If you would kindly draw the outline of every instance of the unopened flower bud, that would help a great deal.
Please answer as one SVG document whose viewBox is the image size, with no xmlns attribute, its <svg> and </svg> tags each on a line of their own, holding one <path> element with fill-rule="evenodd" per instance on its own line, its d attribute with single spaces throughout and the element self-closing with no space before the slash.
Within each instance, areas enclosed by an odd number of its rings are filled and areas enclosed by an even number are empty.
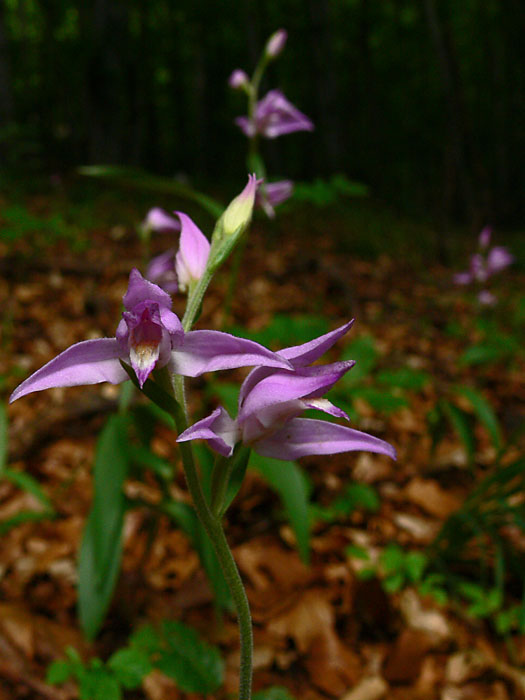
<svg viewBox="0 0 525 700">
<path fill-rule="evenodd" d="M 249 80 L 248 76 L 245 71 L 239 69 L 235 69 L 229 77 L 228 82 L 229 86 L 233 89 L 243 89 L 249 84 Z"/>
<path fill-rule="evenodd" d="M 287 32 L 283 29 L 279 29 L 270 36 L 266 45 L 265 52 L 268 57 L 273 59 L 280 55 L 286 43 L 287 39 Z"/>
<path fill-rule="evenodd" d="M 238 196 L 234 198 L 225 211 L 222 216 L 222 229 L 223 235 L 227 237 L 232 235 L 240 229 L 244 230 L 248 225 L 251 220 L 258 183 L 256 175 L 249 175 L 248 182 L 244 189 Z"/>
<path fill-rule="evenodd" d="M 492 228 L 487 225 L 481 232 L 479 236 L 478 242 L 480 249 L 485 249 L 489 246 L 491 238 Z"/>
</svg>

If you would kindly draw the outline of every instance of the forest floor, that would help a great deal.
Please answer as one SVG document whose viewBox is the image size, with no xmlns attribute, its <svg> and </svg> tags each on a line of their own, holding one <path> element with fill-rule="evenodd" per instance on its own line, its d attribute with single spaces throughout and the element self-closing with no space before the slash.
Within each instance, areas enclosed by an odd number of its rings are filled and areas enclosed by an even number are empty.
<svg viewBox="0 0 525 700">
<path fill-rule="evenodd" d="M 282 314 L 315 329 L 322 317 L 329 330 L 354 317 L 354 328 L 328 356 L 332 360 L 357 338 L 373 338 L 374 366 L 353 403 L 355 426 L 391 442 L 399 452 L 397 462 L 364 452 L 300 460 L 312 486 L 312 502 L 325 509 L 342 494 L 348 482 L 366 484 L 379 495 L 378 508 L 357 507 L 314 522 L 311 534 L 311 563 L 307 566 L 298 555 L 294 535 L 275 494 L 258 474 L 251 469 L 227 517 L 227 534 L 246 585 L 255 624 L 255 690 L 282 685 L 300 700 L 509 700 L 525 698 L 525 638 L 517 633 L 497 634 L 491 614 L 467 613 L 470 601 L 451 596 L 439 603 L 418 586 L 417 576 L 388 585 L 384 573 L 363 579 L 358 572 L 379 562 L 382 550 L 397 542 L 404 552 L 427 552 L 448 517 L 459 510 L 472 489 L 495 468 L 496 450 L 486 425 L 475 423 L 473 452 L 448 424 L 433 449 L 427 416 L 444 397 L 472 418 L 472 405 L 454 392 L 457 386 L 476 387 L 495 410 L 507 446 L 498 463 L 505 468 L 523 455 L 523 434 L 518 434 L 525 417 L 525 363 L 518 351 L 482 364 L 461 363 L 466 350 L 486 335 L 474 298 L 451 285 L 453 270 L 436 264 L 409 264 L 385 247 L 385 252 L 372 260 L 356 256 L 349 245 L 340 245 L 342 221 L 328 219 L 322 230 L 312 221 L 306 233 L 288 218 L 271 225 L 258 218 L 247 246 L 232 310 L 234 324 L 256 333 Z M 155 540 L 147 544 L 152 511 L 138 507 L 126 513 L 123 567 L 109 615 L 95 643 L 85 642 L 76 617 L 77 556 L 83 527 L 91 502 L 91 470 L 96 439 L 106 417 L 116 410 L 119 388 L 110 385 L 41 391 L 9 406 L 9 468 L 30 474 L 39 482 L 57 512 L 54 518 L 14 525 L 10 519 L 18 513 L 42 508 L 35 496 L 9 481 L 0 481 L 0 524 L 10 522 L 0 538 L 0 700 L 78 698 L 75 685 L 49 686 L 45 669 L 71 645 L 84 656 L 108 657 L 141 622 L 177 619 L 194 626 L 207 641 L 219 645 L 226 664 L 225 687 L 213 697 L 235 693 L 238 671 L 238 637 L 233 616 L 216 619 L 210 589 L 188 538 L 164 516 L 157 519 Z M 87 248 L 74 253 L 67 239 L 33 249 L 27 239 L 0 242 L 1 388 L 6 398 L 19 381 L 72 343 L 89 338 L 114 335 L 130 268 L 140 264 L 140 246 L 131 226 L 115 224 L 90 229 Z M 486 324 L 524 317 L 522 271 L 513 270 L 502 276 L 498 290 L 503 310 Z M 221 271 L 209 290 L 198 327 L 223 328 L 227 271 Z M 180 692 L 169 678 L 155 671 L 128 697 L 161 700 L 198 697 Z M 374 373 L 397 372 L 407 367 L 430 380 L 417 386 L 395 386 L 388 394 L 401 400 L 391 402 L 375 382 Z M 152 474 L 146 481 L 127 480 L 125 493 L 154 505 L 160 498 L 159 486 Z M 172 431 L 159 424 L 152 444 L 157 455 L 178 459 Z M 199 416 L 218 401 L 195 379 L 192 404 Z M 518 558 L 525 556 L 525 531 L 509 526 L 506 536 Z M 506 596 L 520 602 L 522 580 L 506 573 Z M 152 240 L 155 252 L 175 243 L 159 235 Z M 180 472 L 172 488 L 187 501 Z M 469 542 L 469 563 L 484 556 Z M 481 583 L 475 566 L 462 573 Z M 184 299 L 176 297 L 173 309 L 182 315 Z M 493 552 L 484 563 L 493 571 Z"/>
</svg>

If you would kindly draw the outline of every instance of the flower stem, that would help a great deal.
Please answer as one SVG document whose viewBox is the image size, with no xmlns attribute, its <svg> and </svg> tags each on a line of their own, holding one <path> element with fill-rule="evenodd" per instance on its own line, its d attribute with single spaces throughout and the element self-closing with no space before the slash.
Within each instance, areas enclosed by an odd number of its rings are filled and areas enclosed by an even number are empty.
<svg viewBox="0 0 525 700">
<path fill-rule="evenodd" d="M 212 513 L 204 495 L 194 459 L 190 442 L 179 443 L 187 485 L 192 498 L 195 510 L 213 545 L 230 591 L 237 612 L 240 634 L 240 673 L 239 700 L 250 700 L 251 696 L 253 643 L 252 623 L 248 600 L 239 572 L 226 538 L 220 519 Z M 184 409 L 177 401 L 172 411 L 179 434 L 187 428 L 187 422 Z M 177 376 L 173 385 L 166 381 L 166 374 L 160 370 L 157 377 L 164 389 L 173 395 L 177 392 Z"/>
<path fill-rule="evenodd" d="M 250 700 L 251 694 L 253 642 L 251 615 L 248 601 L 238 569 L 226 539 L 220 520 L 213 515 L 204 496 L 194 461 L 191 445 L 185 442 L 180 445 L 186 479 L 196 512 L 210 538 L 218 558 L 235 605 L 237 613 L 240 633 L 240 671 L 239 700 Z M 176 423 L 179 431 L 185 428 L 185 421 L 181 410 L 180 416 L 175 416 Z"/>
</svg>

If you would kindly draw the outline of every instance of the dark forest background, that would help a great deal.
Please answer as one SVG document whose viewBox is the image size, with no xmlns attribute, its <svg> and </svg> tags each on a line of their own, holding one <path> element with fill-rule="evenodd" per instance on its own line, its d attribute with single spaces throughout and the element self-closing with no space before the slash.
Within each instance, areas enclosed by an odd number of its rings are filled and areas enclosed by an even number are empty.
<svg viewBox="0 0 525 700">
<path fill-rule="evenodd" d="M 226 87 L 228 76 L 236 66 L 251 71 L 268 35 L 281 26 L 290 32 L 285 53 L 270 67 L 262 88 L 278 87 L 317 124 L 314 134 L 298 134 L 264 144 L 270 172 L 307 180 L 339 171 L 370 186 L 373 193 L 405 211 L 478 227 L 489 221 L 500 226 L 516 226 L 523 215 L 525 132 L 522 125 L 525 112 L 525 4 L 518 0 L 177 0 L 0 0 L 0 149 L 5 172 L 64 174 L 80 164 L 111 163 L 135 165 L 169 176 L 184 174 L 196 181 L 237 180 L 245 176 L 243 137 L 231 120 L 246 109 L 242 96 Z"/>
</svg>

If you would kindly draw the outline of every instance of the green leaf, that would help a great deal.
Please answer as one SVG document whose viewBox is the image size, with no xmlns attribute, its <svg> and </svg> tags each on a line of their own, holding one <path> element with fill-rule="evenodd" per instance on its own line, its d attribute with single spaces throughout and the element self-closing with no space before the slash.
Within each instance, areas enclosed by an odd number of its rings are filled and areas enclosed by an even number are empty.
<svg viewBox="0 0 525 700">
<path fill-rule="evenodd" d="M 55 512 L 51 502 L 49 498 L 40 485 L 32 476 L 25 472 L 16 471 L 8 468 L 6 468 L 3 475 L 5 479 L 9 481 L 18 487 L 34 496 L 44 507 L 48 514 Z"/>
<path fill-rule="evenodd" d="M 154 192 L 157 197 L 160 193 L 183 197 L 195 202 L 215 218 L 219 217 L 222 213 L 224 208 L 220 203 L 208 196 L 176 180 L 170 178 L 152 174 L 138 168 L 122 166 L 102 165 L 78 167 L 78 172 L 82 175 L 112 181 L 125 187 Z"/>
<path fill-rule="evenodd" d="M 376 577 L 377 576 L 377 572 L 375 568 L 371 567 L 367 567 L 360 570 L 356 572 L 357 577 L 362 580 L 370 580 Z"/>
<path fill-rule="evenodd" d="M 411 582 L 415 583 L 419 582 L 428 563 L 427 556 L 421 552 L 414 551 L 407 554 L 405 560 L 405 569 Z"/>
<path fill-rule="evenodd" d="M 250 465 L 257 470 L 279 495 L 283 503 L 286 513 L 296 537 L 299 553 L 305 563 L 309 563 L 310 549 L 310 539 L 309 496 L 306 479 L 298 463 L 268 458 L 252 452 Z"/>
<path fill-rule="evenodd" d="M 520 348 L 519 342 L 511 336 L 500 333 L 496 335 L 492 335 L 490 339 L 486 340 L 467 349 L 459 359 L 460 364 L 466 366 L 484 364 L 501 361 L 506 358 L 512 357 Z"/>
<path fill-rule="evenodd" d="M 78 608 L 81 626 L 88 639 L 93 639 L 100 628 L 110 603 L 119 572 L 122 553 L 122 531 L 125 508 L 125 498 L 123 492 L 123 484 L 128 472 L 127 431 L 129 417 L 121 415 L 114 415 L 108 420 L 97 442 L 94 467 L 94 495 L 93 504 L 84 531 L 79 558 Z"/>
<path fill-rule="evenodd" d="M 356 510 L 362 508 L 373 512 L 379 510 L 380 502 L 376 492 L 373 487 L 366 484 L 352 483 L 347 486 L 343 494 L 336 499 L 329 507 L 312 506 L 314 518 L 320 519 L 326 522 L 330 522 L 342 518 L 347 517 Z"/>
<path fill-rule="evenodd" d="M 467 398 L 471 404 L 477 417 L 484 426 L 489 434 L 495 448 L 500 451 L 502 445 L 502 435 L 500 425 L 495 413 L 489 401 L 478 391 L 470 387 L 458 387 L 456 391 Z"/>
<path fill-rule="evenodd" d="M 344 174 L 339 173 L 332 176 L 330 183 L 337 191 L 343 195 L 354 197 L 363 197 L 369 195 L 369 189 L 365 184 L 354 181 L 350 181 Z"/>
<path fill-rule="evenodd" d="M 380 556 L 380 561 L 384 570 L 387 574 L 396 572 L 404 569 L 405 559 L 405 553 L 399 545 L 395 544 L 389 544 L 383 551 Z"/>
<path fill-rule="evenodd" d="M 149 656 L 138 649 L 134 648 L 123 648 L 114 653 L 107 662 L 108 667 L 112 670 L 119 682 L 127 689 L 132 689 L 137 687 L 141 684 L 142 680 L 153 669 Z"/>
<path fill-rule="evenodd" d="M 474 602 L 478 602 L 484 600 L 485 596 L 485 590 L 479 584 L 473 583 L 467 581 L 463 581 L 458 584 L 458 591 L 461 595 L 469 600 Z"/>
<path fill-rule="evenodd" d="M 138 445 L 133 445 L 129 451 L 129 459 L 134 463 L 144 468 L 149 468 L 154 473 L 166 481 L 171 481 L 174 476 L 174 467 L 169 461 L 155 454 L 145 447 Z"/>
<path fill-rule="evenodd" d="M 150 624 L 139 627 L 131 634 L 128 640 L 129 647 L 136 649 L 150 656 L 158 654 L 162 648 L 162 639 L 158 630 Z"/>
<path fill-rule="evenodd" d="M 344 551 L 346 556 L 360 560 L 365 561 L 370 561 L 370 555 L 368 551 L 364 548 L 354 544 L 351 544 L 346 547 Z"/>
<path fill-rule="evenodd" d="M 253 700 L 294 700 L 293 696 L 289 692 L 285 687 L 275 686 L 258 692 L 253 695 Z"/>
<path fill-rule="evenodd" d="M 38 511 L 22 511 L 5 520 L 0 523 L 0 535 L 4 535 L 11 529 L 27 522 L 38 522 L 44 520 L 53 518 L 56 514 L 52 511 L 47 510 L 43 511 Z"/>
<path fill-rule="evenodd" d="M 353 360 L 357 363 L 350 371 L 341 378 L 340 385 L 347 387 L 353 387 L 358 384 L 371 373 L 377 362 L 377 358 L 378 354 L 375 345 L 375 341 L 373 337 L 368 335 L 362 335 L 351 342 L 347 344 L 341 356 L 341 360 Z"/>
<path fill-rule="evenodd" d="M 405 577 L 402 572 L 398 572 L 385 578 L 382 583 L 384 590 L 389 593 L 394 593 L 400 590 L 405 584 Z"/>
<path fill-rule="evenodd" d="M 448 401 L 442 401 L 441 405 L 444 413 L 450 421 L 450 423 L 465 447 L 469 464 L 472 464 L 475 456 L 475 439 L 470 420 L 467 413 Z"/>
<path fill-rule="evenodd" d="M 90 667 L 82 676 L 79 680 L 79 692 L 81 700 L 121 700 L 122 696 L 121 688 L 117 678 L 110 673 L 101 663 L 99 659 L 94 659 Z"/>
<path fill-rule="evenodd" d="M 200 639 L 195 630 L 177 621 L 164 621 L 161 626 L 162 648 L 159 659 L 153 659 L 154 666 L 176 681 L 179 688 L 184 692 L 208 694 L 216 691 L 223 682 L 224 666 L 219 650 Z"/>
<path fill-rule="evenodd" d="M 58 685 L 67 681 L 72 676 L 72 668 L 70 662 L 61 660 L 52 663 L 48 668 L 46 674 L 46 682 L 53 685 Z"/>
<path fill-rule="evenodd" d="M 379 389 L 371 386 L 360 386 L 352 389 L 352 398 L 359 398 L 363 399 L 375 410 L 379 412 L 391 413 L 409 405 L 409 403 L 406 398 L 395 394 L 391 391 Z"/>
<path fill-rule="evenodd" d="M 8 422 L 7 411 L 4 404 L 0 404 L 0 479 L 3 477 L 5 469 L 7 465 L 8 443 Z"/>
<path fill-rule="evenodd" d="M 224 609 L 232 609 L 232 598 L 220 564 L 210 539 L 192 507 L 187 504 L 173 501 L 169 501 L 162 504 L 161 509 L 178 524 L 191 540 L 214 592 L 215 601 L 218 607 Z"/>
<path fill-rule="evenodd" d="M 395 370 L 384 370 L 378 373 L 376 377 L 377 382 L 391 387 L 395 387 L 408 390 L 419 391 L 429 382 L 431 378 L 429 374 L 420 370 L 413 369 L 409 367 L 405 367 Z"/>
</svg>

